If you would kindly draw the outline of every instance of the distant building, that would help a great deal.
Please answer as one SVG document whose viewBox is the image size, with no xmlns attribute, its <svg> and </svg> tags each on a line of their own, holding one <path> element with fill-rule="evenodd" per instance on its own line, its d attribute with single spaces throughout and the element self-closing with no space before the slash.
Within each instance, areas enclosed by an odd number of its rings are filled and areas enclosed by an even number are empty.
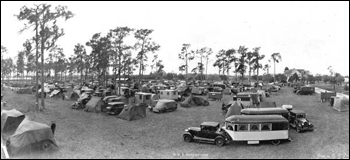
<svg viewBox="0 0 350 160">
<path fill-rule="evenodd" d="M 295 73 L 299 76 L 298 77 L 302 78 L 300 77 L 304 76 L 306 79 L 307 77 L 310 73 L 309 71 L 302 69 L 288 69 L 290 70 L 285 70 L 284 73 L 286 75 L 287 79 L 287 82 L 291 76 L 292 77 Z"/>
</svg>

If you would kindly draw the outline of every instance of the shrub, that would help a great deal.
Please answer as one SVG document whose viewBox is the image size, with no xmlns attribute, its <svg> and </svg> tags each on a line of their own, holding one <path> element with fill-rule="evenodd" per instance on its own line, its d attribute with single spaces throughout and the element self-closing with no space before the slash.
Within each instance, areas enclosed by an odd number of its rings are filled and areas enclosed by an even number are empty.
<svg viewBox="0 0 350 160">
<path fill-rule="evenodd" d="M 344 86 L 344 90 L 347 91 L 349 91 L 349 87 L 348 84 Z"/>
</svg>

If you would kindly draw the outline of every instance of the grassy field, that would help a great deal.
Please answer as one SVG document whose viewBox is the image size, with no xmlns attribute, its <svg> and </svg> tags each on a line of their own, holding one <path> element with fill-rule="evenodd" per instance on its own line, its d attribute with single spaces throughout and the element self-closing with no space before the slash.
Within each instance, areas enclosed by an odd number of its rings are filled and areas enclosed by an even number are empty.
<svg viewBox="0 0 350 160">
<path fill-rule="evenodd" d="M 35 99 L 33 95 L 18 95 L 8 90 L 4 92 L 7 103 L 7 109 L 15 108 L 26 114 L 33 120 L 48 124 L 52 121 L 56 121 L 57 125 L 56 133 L 55 137 L 58 144 L 59 148 L 47 153 L 38 151 L 33 151 L 12 157 L 28 159 L 37 158 L 41 159 L 52 158 L 108 158 L 106 159 L 115 158 L 173 158 L 177 159 L 186 158 L 192 159 L 213 158 L 225 159 L 250 158 L 256 159 L 285 158 L 325 158 L 334 156 L 342 158 L 348 158 L 349 152 L 349 112 L 339 112 L 331 108 L 327 103 L 320 103 L 320 95 L 302 96 L 294 94 L 292 88 L 284 87 L 280 92 L 272 93 L 271 97 L 264 99 L 264 101 L 275 101 L 279 107 L 283 104 L 291 104 L 296 109 L 300 109 L 306 111 L 308 119 L 315 125 L 316 131 L 311 132 L 299 133 L 292 129 L 290 131 L 290 136 L 293 141 L 280 144 L 279 146 L 274 146 L 269 143 L 262 143 L 258 145 L 249 145 L 245 142 L 235 142 L 220 148 L 213 144 L 197 143 L 184 143 L 182 136 L 183 131 L 190 126 L 198 126 L 205 121 L 211 121 L 222 122 L 224 117 L 221 113 L 221 107 L 222 101 L 210 101 L 210 106 L 204 107 L 183 108 L 179 107 L 177 111 L 163 114 L 155 114 L 147 111 L 147 117 L 143 119 L 129 122 L 101 113 L 89 113 L 79 110 L 74 110 L 70 109 L 71 101 L 66 101 L 51 99 L 46 100 L 47 108 L 43 112 L 37 113 L 30 110 L 34 108 Z M 230 100 L 232 96 L 225 96 L 224 101 L 226 102 Z M 1 158 L 4 158 L 2 153 Z"/>
</svg>

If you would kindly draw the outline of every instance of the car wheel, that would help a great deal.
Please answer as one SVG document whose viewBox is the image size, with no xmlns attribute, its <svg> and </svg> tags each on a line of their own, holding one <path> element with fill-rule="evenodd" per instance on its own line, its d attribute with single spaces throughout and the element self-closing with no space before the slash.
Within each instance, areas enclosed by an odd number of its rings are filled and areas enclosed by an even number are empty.
<svg viewBox="0 0 350 160">
<path fill-rule="evenodd" d="M 225 143 L 225 142 L 224 138 L 220 137 L 219 137 L 215 139 L 215 144 L 220 147 L 222 147 Z"/>
<path fill-rule="evenodd" d="M 272 145 L 276 145 L 275 146 L 279 145 L 281 141 L 279 140 L 273 140 L 271 141 Z"/>
<path fill-rule="evenodd" d="M 52 145 L 50 141 L 49 140 L 45 140 L 42 144 L 42 148 L 44 151 L 48 151 L 52 149 Z"/>
<path fill-rule="evenodd" d="M 184 141 L 187 142 L 191 142 L 193 139 L 194 138 L 190 135 L 187 134 L 182 137 L 184 137 Z"/>
<path fill-rule="evenodd" d="M 301 131 L 301 130 L 299 126 L 296 126 L 296 130 L 299 134 Z"/>
</svg>

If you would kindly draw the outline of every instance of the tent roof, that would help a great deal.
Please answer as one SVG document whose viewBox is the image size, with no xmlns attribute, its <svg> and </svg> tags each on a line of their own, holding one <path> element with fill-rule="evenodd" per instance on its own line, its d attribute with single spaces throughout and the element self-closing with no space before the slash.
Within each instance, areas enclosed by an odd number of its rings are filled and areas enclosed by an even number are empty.
<svg viewBox="0 0 350 160">
<path fill-rule="evenodd" d="M 51 132 L 51 128 L 48 125 L 37 122 L 31 121 L 27 118 L 26 117 L 18 127 L 14 135 L 23 133 L 28 131 L 37 130 L 41 130 L 50 129 Z"/>
<path fill-rule="evenodd" d="M 11 109 L 13 110 L 2 110 L 1 115 L 2 118 L 4 116 L 11 117 L 9 116 L 14 117 L 18 117 L 24 115 L 24 114 L 19 111 L 15 109 Z"/>
</svg>

